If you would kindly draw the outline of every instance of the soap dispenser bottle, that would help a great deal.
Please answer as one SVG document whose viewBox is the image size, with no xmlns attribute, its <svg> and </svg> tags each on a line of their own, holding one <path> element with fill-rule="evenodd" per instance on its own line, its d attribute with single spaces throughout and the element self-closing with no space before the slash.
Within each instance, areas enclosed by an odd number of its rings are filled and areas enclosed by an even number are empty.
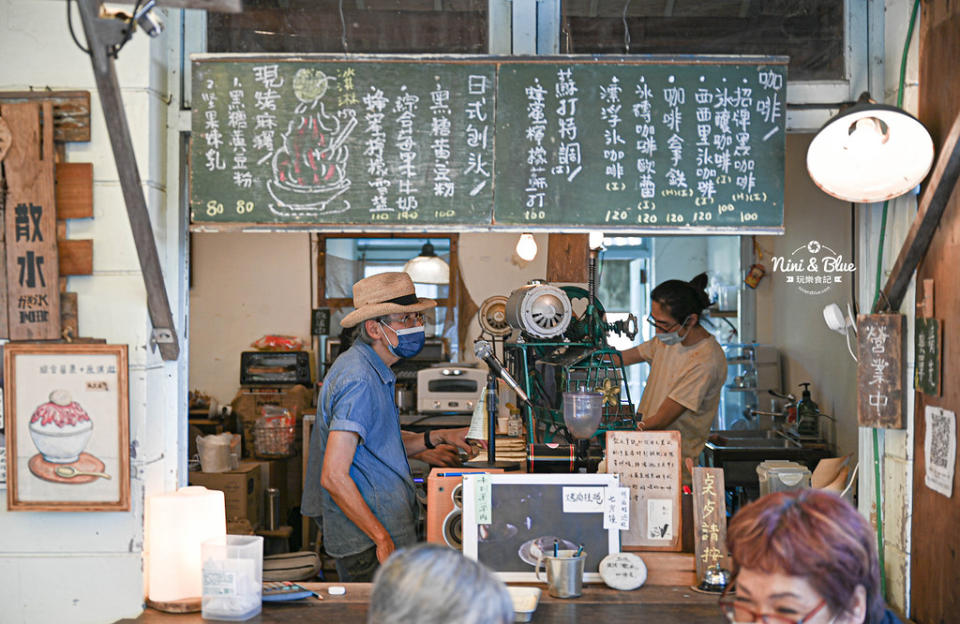
<svg viewBox="0 0 960 624">
<path fill-rule="evenodd" d="M 819 436 L 819 409 L 816 403 L 812 400 L 809 388 L 810 382 L 798 384 L 803 387 L 802 397 L 797 406 L 797 434 L 805 436 Z"/>
</svg>

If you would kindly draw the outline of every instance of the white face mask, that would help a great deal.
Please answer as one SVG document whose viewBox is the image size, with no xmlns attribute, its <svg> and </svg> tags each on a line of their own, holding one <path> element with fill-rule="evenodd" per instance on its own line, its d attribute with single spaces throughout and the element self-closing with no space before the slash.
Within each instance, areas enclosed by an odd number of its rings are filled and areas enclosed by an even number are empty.
<svg viewBox="0 0 960 624">
<path fill-rule="evenodd" d="M 679 329 L 670 332 L 656 333 L 655 336 L 658 339 L 664 344 L 669 346 L 681 343 L 689 333 L 689 328 L 687 331 L 682 337 L 679 332 L 690 318 L 688 315 L 680 325 Z"/>
</svg>

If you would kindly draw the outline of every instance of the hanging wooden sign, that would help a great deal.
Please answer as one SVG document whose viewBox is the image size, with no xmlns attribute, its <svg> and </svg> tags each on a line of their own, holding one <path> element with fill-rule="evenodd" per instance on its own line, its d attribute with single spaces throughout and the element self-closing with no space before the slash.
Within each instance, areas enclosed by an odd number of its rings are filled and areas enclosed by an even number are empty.
<svg viewBox="0 0 960 624">
<path fill-rule="evenodd" d="M 52 103 L 32 103 L 0 104 L 0 113 L 12 133 L 11 146 L 2 164 L 8 188 L 5 215 L 6 272 L 7 286 L 5 291 L 9 328 L 8 336 L 12 340 L 46 340 L 60 338 L 59 276 L 54 191 L 54 128 Z M 45 122 L 41 136 L 41 111 Z"/>
<path fill-rule="evenodd" d="M 917 317 L 915 331 L 915 360 L 914 383 L 915 390 L 931 396 L 940 396 L 941 392 L 942 362 L 942 351 L 943 321 L 935 318 L 929 318 Z"/>
<path fill-rule="evenodd" d="M 874 314 L 870 315 L 859 315 L 857 319 L 859 356 L 857 376 L 858 416 L 859 425 L 865 427 L 903 428 L 902 410 L 903 396 L 903 341 L 905 316 L 897 314 Z"/>
</svg>

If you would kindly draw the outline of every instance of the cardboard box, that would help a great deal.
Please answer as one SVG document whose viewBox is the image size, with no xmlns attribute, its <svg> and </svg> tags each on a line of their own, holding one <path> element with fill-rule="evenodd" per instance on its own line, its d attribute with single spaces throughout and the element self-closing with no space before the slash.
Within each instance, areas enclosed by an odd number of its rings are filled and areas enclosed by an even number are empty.
<svg viewBox="0 0 960 624">
<path fill-rule="evenodd" d="M 245 461 L 240 463 L 239 470 L 217 473 L 189 472 L 189 484 L 203 486 L 209 489 L 220 490 L 224 492 L 226 517 L 228 521 L 236 519 L 247 519 L 254 528 L 261 526 L 263 515 L 262 511 L 265 492 L 261 475 L 261 468 L 259 463 Z"/>
</svg>

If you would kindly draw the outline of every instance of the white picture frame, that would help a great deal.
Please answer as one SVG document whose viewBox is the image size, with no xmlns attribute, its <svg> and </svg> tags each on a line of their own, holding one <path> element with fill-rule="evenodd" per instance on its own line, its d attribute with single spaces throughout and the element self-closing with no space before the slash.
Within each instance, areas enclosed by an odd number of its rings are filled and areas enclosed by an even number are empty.
<svg viewBox="0 0 960 624">
<path fill-rule="evenodd" d="M 615 528 L 605 529 L 603 507 L 593 511 L 564 509 L 564 488 L 603 488 L 620 486 L 618 474 L 568 474 L 490 473 L 486 474 L 465 474 L 463 481 L 463 554 L 488 566 L 505 582 L 537 582 L 535 560 L 539 543 L 551 549 L 554 538 L 561 539 L 560 549 L 574 549 L 583 543 L 586 556 L 584 582 L 602 582 L 599 572 L 599 562 L 608 554 L 620 552 L 620 531 Z M 484 524 L 483 533 L 491 538 L 481 538 L 481 526 L 478 522 L 477 493 L 486 487 L 477 485 L 485 480 L 489 485 L 492 524 Z M 508 517 L 502 522 L 498 522 L 504 515 Z"/>
</svg>

